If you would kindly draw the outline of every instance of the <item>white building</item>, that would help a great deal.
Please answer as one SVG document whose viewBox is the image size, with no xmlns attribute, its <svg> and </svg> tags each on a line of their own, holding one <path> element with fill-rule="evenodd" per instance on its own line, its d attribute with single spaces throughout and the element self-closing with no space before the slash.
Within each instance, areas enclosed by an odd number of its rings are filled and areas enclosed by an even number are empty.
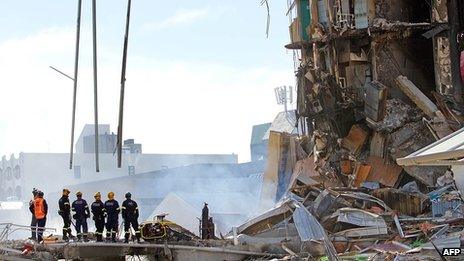
<svg viewBox="0 0 464 261">
<path fill-rule="evenodd" d="M 28 200 L 31 195 L 31 191 L 35 187 L 47 192 L 61 190 L 64 185 L 74 185 L 82 183 L 130 175 L 163 169 L 205 163 L 226 163 L 235 164 L 238 160 L 236 154 L 141 154 L 141 144 L 135 144 L 131 139 L 126 143 L 122 157 L 122 167 L 117 169 L 117 156 L 114 152 L 116 139 L 114 134 L 109 133 L 109 125 L 99 125 L 100 172 L 95 172 L 95 159 L 93 137 L 94 125 L 86 125 L 76 144 L 76 152 L 74 156 L 74 169 L 69 169 L 69 153 L 20 153 L 17 158 L 12 154 L 8 160 L 4 155 L 0 163 L 0 201 L 12 197 L 16 197 L 21 200 Z"/>
</svg>

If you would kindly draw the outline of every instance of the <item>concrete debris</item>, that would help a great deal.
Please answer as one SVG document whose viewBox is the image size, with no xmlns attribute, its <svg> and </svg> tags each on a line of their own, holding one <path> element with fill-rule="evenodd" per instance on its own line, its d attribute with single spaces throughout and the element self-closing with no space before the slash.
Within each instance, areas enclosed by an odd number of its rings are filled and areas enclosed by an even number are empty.
<svg viewBox="0 0 464 261">
<path fill-rule="evenodd" d="M 312 155 L 301 158 L 297 156 L 287 194 L 307 210 L 321 224 L 336 250 L 338 259 L 352 259 L 371 258 L 375 260 L 413 260 L 430 254 L 428 250 L 438 250 L 432 245 L 446 246 L 450 237 L 451 247 L 460 247 L 459 240 L 452 237 L 462 232 L 463 225 L 462 195 L 455 185 L 456 176 L 443 163 L 436 166 L 420 166 L 416 164 L 398 165 L 401 159 L 445 137 L 462 127 L 463 102 L 458 62 L 453 65 L 463 48 L 449 32 L 463 32 L 464 24 L 451 24 L 448 20 L 464 11 L 464 3 L 455 4 L 460 10 L 451 10 L 443 0 L 426 3 L 419 1 L 297 1 L 289 7 L 288 13 L 292 21 L 291 42 L 286 48 L 301 51 L 294 54 L 300 60 L 296 71 L 298 95 L 297 120 L 307 123 L 303 133 L 293 138 L 310 137 L 314 145 Z M 247 226 L 271 230 L 297 222 L 302 209 L 283 210 L 280 204 L 280 210 L 263 222 L 260 218 Z M 283 250 L 288 258 L 303 257 L 302 251 L 295 249 Z M 448 157 L 450 161 L 462 163 L 462 156 L 456 159 Z M 318 238 L 313 232 L 303 238 Z M 327 258 L 332 259 L 331 252 L 326 252 Z M 253 235 L 248 231 L 242 230 L 242 234 Z M 293 24 L 298 20 L 298 28 Z"/>
</svg>

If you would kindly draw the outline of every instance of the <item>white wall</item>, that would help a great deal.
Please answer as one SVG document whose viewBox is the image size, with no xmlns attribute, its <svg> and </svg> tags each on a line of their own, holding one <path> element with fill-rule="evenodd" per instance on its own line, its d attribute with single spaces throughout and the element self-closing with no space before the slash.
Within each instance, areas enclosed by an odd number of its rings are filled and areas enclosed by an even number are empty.
<svg viewBox="0 0 464 261">
<path fill-rule="evenodd" d="M 69 170 L 69 154 L 65 153 L 21 153 L 18 160 L 14 158 L 1 162 L 4 167 L 11 166 L 13 171 L 15 165 L 19 165 L 21 170 L 21 178 L 16 180 L 9 181 L 6 185 L 8 187 L 21 185 L 22 190 L 23 200 L 28 200 L 31 195 L 32 188 L 36 187 L 47 193 L 61 190 L 63 186 L 112 178 L 125 176 L 129 175 L 128 166 L 135 166 L 135 174 L 163 169 L 202 163 L 237 163 L 237 155 L 211 155 L 207 154 L 203 155 L 197 154 L 192 155 L 184 154 L 123 154 L 123 163 L 121 168 L 117 168 L 117 156 L 112 154 L 100 154 L 100 172 L 95 172 L 95 154 L 74 154 L 74 167 L 80 166 L 81 179 L 76 179 L 74 173 L 75 169 Z"/>
</svg>

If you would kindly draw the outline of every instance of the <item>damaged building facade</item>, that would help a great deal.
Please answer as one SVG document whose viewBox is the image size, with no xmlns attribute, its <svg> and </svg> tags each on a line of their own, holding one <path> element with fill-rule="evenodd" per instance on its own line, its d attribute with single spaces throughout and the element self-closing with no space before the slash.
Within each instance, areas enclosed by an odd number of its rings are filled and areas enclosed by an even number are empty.
<svg viewBox="0 0 464 261">
<path fill-rule="evenodd" d="M 237 241 L 243 244 L 259 246 L 261 250 L 309 260 L 322 255 L 329 260 L 397 260 L 440 259 L 444 248 L 461 248 L 464 244 L 464 216 L 462 195 L 456 183 L 456 167 L 450 168 L 450 155 L 461 155 L 451 161 L 457 165 L 462 165 L 462 141 L 449 144 L 445 149 L 441 144 L 462 132 L 463 113 L 461 60 L 464 5 L 463 1 L 327 0 L 287 0 L 288 7 L 290 43 L 284 47 L 293 51 L 297 91 L 296 121 L 297 133 L 270 131 L 268 143 L 268 160 L 264 175 L 261 196 L 261 209 L 269 209 L 237 228 Z M 421 156 L 428 149 L 438 159 L 448 159 L 432 164 L 417 164 L 415 155 Z M 441 150 L 456 151 L 443 156 Z"/>
<path fill-rule="evenodd" d="M 313 138 L 315 162 L 322 173 L 336 173 L 345 185 L 360 184 L 365 181 L 379 181 L 381 185 L 395 187 L 407 181 L 409 176 L 419 180 L 422 185 L 433 186 L 437 178 L 445 172 L 445 168 L 399 167 L 395 161 L 459 129 L 462 121 L 462 84 L 460 66 L 460 54 L 462 50 L 461 33 L 464 29 L 464 2 L 452 0 L 447 1 L 347 0 L 297 0 L 290 3 L 288 13 L 291 19 L 290 32 L 291 43 L 285 47 L 294 51 L 297 85 L 297 118 L 306 126 L 303 130 L 307 136 Z M 388 172 L 388 178 L 378 176 Z"/>
</svg>

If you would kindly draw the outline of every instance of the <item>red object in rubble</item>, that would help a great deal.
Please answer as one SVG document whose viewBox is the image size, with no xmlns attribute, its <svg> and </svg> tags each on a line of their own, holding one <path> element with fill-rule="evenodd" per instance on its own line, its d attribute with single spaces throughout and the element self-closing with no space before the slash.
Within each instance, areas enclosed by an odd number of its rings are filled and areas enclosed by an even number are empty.
<svg viewBox="0 0 464 261">
<path fill-rule="evenodd" d="M 28 255 L 33 252 L 34 248 L 34 242 L 30 240 L 27 240 L 24 245 L 23 249 L 21 253 L 21 255 Z"/>
<path fill-rule="evenodd" d="M 460 54 L 460 70 L 461 80 L 464 85 L 464 52 L 463 50 Z"/>
</svg>

